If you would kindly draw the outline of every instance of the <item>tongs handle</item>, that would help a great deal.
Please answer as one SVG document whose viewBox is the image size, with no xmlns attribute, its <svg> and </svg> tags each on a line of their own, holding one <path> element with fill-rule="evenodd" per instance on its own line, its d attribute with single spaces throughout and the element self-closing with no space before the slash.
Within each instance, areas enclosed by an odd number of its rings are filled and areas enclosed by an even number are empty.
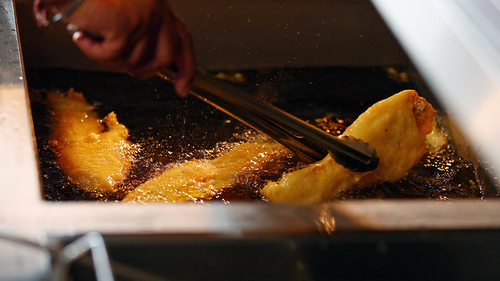
<svg viewBox="0 0 500 281">
<path fill-rule="evenodd" d="M 374 149 L 365 142 L 351 137 L 335 137 L 267 103 L 258 100 L 241 89 L 215 78 L 200 69 L 196 75 L 192 87 L 192 94 L 247 125 L 268 135 L 296 153 L 300 160 L 306 162 L 314 162 L 322 159 L 329 153 L 340 164 L 354 171 L 364 172 L 375 169 L 378 165 L 379 160 Z M 156 74 L 164 79 L 173 82 L 175 78 L 175 73 L 169 69 Z"/>
</svg>

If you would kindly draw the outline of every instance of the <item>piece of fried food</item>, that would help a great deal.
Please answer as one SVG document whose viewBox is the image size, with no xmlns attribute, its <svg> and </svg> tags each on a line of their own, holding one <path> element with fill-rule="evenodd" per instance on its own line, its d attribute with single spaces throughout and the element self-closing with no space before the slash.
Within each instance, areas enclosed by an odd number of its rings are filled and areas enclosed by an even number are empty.
<svg viewBox="0 0 500 281">
<path fill-rule="evenodd" d="M 109 192 L 114 191 L 118 184 L 125 178 L 132 163 L 134 147 L 128 140 L 128 129 L 123 125 L 119 123 L 114 112 L 109 113 L 104 119 L 99 119 L 94 107 L 87 102 L 82 94 L 70 89 L 66 97 L 53 92 L 48 92 L 48 102 L 53 111 L 51 122 L 49 143 L 55 153 L 61 168 L 70 182 L 79 184 L 80 187 L 90 191 L 103 192 Z"/>
<path fill-rule="evenodd" d="M 299 170 L 286 174 L 277 182 L 268 183 L 261 191 L 270 202 L 296 203 L 312 203 L 325 201 L 333 199 L 342 191 L 349 188 L 360 188 L 380 183 L 385 181 L 393 182 L 403 178 L 414 165 L 420 160 L 426 149 L 426 135 L 433 131 L 433 119 L 436 113 L 431 104 L 412 90 L 406 90 L 375 104 L 357 118 L 353 124 L 346 129 L 343 135 L 349 135 L 369 143 L 376 151 L 380 159 L 379 166 L 375 170 L 363 173 L 351 171 L 336 163 L 329 155 L 322 160 Z"/>
<path fill-rule="evenodd" d="M 222 189 L 230 187 L 238 182 L 239 178 L 247 174 L 253 173 L 264 167 L 268 163 L 291 156 L 291 152 L 276 142 L 260 141 L 244 143 L 239 144 L 232 150 L 212 160 L 195 159 L 184 163 L 178 164 L 156 177 L 139 186 L 134 190 L 127 194 L 123 201 L 150 202 L 178 202 L 193 201 L 209 198 L 221 191 Z"/>
</svg>

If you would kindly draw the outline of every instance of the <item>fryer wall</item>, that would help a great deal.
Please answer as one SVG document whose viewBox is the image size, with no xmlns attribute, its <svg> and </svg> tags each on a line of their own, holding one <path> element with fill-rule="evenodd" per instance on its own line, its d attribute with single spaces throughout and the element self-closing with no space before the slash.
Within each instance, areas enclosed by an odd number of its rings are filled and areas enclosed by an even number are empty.
<svg viewBox="0 0 500 281">
<path fill-rule="evenodd" d="M 307 206 L 236 204 L 214 204 L 209 206 L 177 205 L 133 205 L 72 202 L 56 203 L 43 201 L 37 173 L 36 152 L 27 96 L 26 79 L 17 42 L 17 28 L 13 19 L 12 1 L 0 0 L 10 13 L 1 14 L 6 33 L 11 32 L 9 44 L 0 46 L 1 54 L 14 54 L 12 58 L 0 60 L 1 69 L 12 70 L 14 80 L 3 80 L 0 89 L 0 151 L 2 155 L 1 169 L 0 225 L 2 230 L 37 243 L 47 243 L 47 237 L 57 242 L 66 241 L 92 231 L 104 234 L 113 252 L 125 262 L 129 259 L 141 260 L 138 254 L 147 255 L 149 250 L 160 256 L 174 247 L 184 253 L 185 241 L 175 241 L 175 237 L 194 238 L 186 243 L 191 245 L 204 242 L 223 237 L 245 249 L 245 244 L 254 249 L 253 239 L 276 239 L 277 244 L 257 243 L 263 249 L 282 249 L 285 261 L 294 271 L 298 268 L 307 273 L 320 263 L 326 263 L 319 272 L 338 278 L 338 273 L 329 271 L 331 265 L 344 265 L 342 250 L 351 251 L 354 244 L 358 252 L 354 272 L 360 274 L 359 265 L 366 265 L 364 258 L 368 250 L 374 261 L 372 269 L 391 268 L 390 257 L 404 265 L 412 265 L 401 258 L 420 254 L 420 262 L 429 261 L 428 256 L 437 257 L 436 264 L 459 259 L 459 266 L 471 266 L 471 271 L 480 269 L 483 277 L 498 264 L 498 238 L 500 203 L 495 197 L 479 201 L 473 200 L 435 201 L 427 200 L 376 200 L 336 202 Z M 26 17 L 19 21 L 26 67 L 75 67 L 83 69 L 96 69 L 95 65 L 75 54 L 76 49 L 61 51 L 52 46 L 72 46 L 62 32 L 49 38 L 46 32 L 23 33 Z M 36 280 L 46 273 L 51 259 L 34 261 L 9 247 L 8 256 L 14 261 L 11 266 L 1 268 L 3 274 L 10 273 L 28 280 Z M 384 65 L 407 60 L 398 47 L 394 49 L 377 44 L 387 40 L 364 41 L 368 36 L 361 34 L 353 40 L 378 47 L 369 48 L 364 57 L 374 59 L 369 55 L 375 50 L 387 50 L 390 59 L 372 61 L 371 64 Z M 324 1 L 322 5 L 338 5 L 345 8 L 344 20 L 364 9 L 366 4 L 356 1 Z M 232 68 L 233 62 L 219 52 L 217 56 L 200 58 L 203 67 Z M 329 65 L 342 65 L 341 61 L 355 65 L 354 60 L 363 56 L 343 56 L 341 51 L 323 62 Z M 281 59 L 272 63 L 279 66 L 302 66 L 303 59 L 289 60 L 293 65 Z M 458 279 L 464 275 L 447 275 L 442 272 L 450 268 L 432 267 L 444 278 L 452 276 Z M 301 243 L 288 241 L 285 237 L 315 238 Z M 240 60 L 241 65 L 255 68 L 251 61 Z M 440 253 L 451 253 L 451 257 L 444 255 L 431 255 L 434 248 Z M 484 260 L 482 248 L 493 249 L 487 252 L 489 259 Z M 307 251 L 289 260 L 290 254 L 298 251 Z M 196 19 L 210 26 L 214 17 L 209 20 Z M 165 270 L 160 262 L 155 265 L 160 273 Z M 267 1 L 271 6 L 283 3 L 279 1 Z M 19 13 L 30 14 L 26 5 Z M 400 277 L 403 275 L 384 275 L 381 270 L 382 277 Z M 344 271 L 346 279 L 352 277 L 351 272 Z M 261 258 L 266 254 L 258 252 L 254 258 Z M 286 1 L 303 5 L 306 1 Z M 394 256 L 393 246 L 400 247 Z M 443 243 L 453 237 L 452 244 Z M 464 245 L 467 241 L 466 251 L 460 251 Z M 187 272 L 185 268 L 177 267 L 179 271 Z M 335 47 L 336 51 L 350 49 Z M 240 58 L 246 58 L 245 54 L 238 53 Z M 164 247 L 154 246 L 166 242 Z M 10 84 L 17 86 L 13 92 Z M 473 236 L 463 236 L 464 231 Z M 58 52 L 63 58 L 54 57 Z M 408 240 L 412 251 L 408 252 Z M 422 240 L 427 246 L 422 249 Z"/>
</svg>

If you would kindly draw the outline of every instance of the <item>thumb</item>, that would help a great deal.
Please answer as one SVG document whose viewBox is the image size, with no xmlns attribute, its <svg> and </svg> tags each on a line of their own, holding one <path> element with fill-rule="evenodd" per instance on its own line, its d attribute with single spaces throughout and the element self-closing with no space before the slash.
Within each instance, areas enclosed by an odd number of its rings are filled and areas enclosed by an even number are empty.
<svg viewBox="0 0 500 281">
<path fill-rule="evenodd" d="M 106 43 L 102 37 L 92 35 L 86 32 L 80 30 L 73 33 L 72 39 L 75 44 L 85 55 L 91 59 L 98 60 L 106 60 L 110 58 L 115 56 L 111 49 L 106 47 Z"/>
</svg>

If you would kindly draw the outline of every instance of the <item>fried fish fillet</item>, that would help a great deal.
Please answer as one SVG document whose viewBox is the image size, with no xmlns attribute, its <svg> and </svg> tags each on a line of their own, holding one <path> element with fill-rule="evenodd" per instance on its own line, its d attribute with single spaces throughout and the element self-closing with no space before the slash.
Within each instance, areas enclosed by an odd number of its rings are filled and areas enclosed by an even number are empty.
<svg viewBox="0 0 500 281">
<path fill-rule="evenodd" d="M 262 189 L 262 193 L 272 202 L 295 203 L 312 203 L 326 201 L 335 198 L 340 192 L 349 188 L 360 188 L 384 182 L 393 182 L 403 178 L 414 165 L 420 160 L 426 149 L 426 137 L 433 129 L 433 119 L 436 113 L 431 104 L 412 90 L 406 90 L 375 104 L 357 118 L 353 124 L 346 129 L 343 135 L 349 135 L 369 143 L 377 152 L 380 159 L 379 166 L 375 170 L 363 173 L 351 171 L 338 164 L 329 156 L 318 162 L 284 175 L 279 181 L 269 183 Z"/>
<path fill-rule="evenodd" d="M 125 178 L 132 163 L 134 147 L 128 140 L 128 130 L 124 125 L 119 123 L 114 112 L 109 113 L 104 119 L 99 119 L 94 107 L 87 102 L 82 94 L 70 89 L 66 97 L 53 92 L 48 92 L 48 102 L 53 111 L 51 122 L 49 142 L 56 155 L 61 168 L 70 182 L 77 183 L 81 187 L 89 191 L 106 192 L 114 191 L 118 184 Z"/>
<path fill-rule="evenodd" d="M 195 159 L 184 163 L 179 164 L 167 170 L 162 174 L 154 178 L 139 186 L 134 190 L 127 194 L 123 201 L 148 202 L 179 202 L 192 201 L 209 198 L 222 190 L 231 186 L 238 182 L 239 178 L 245 175 L 256 172 L 268 163 L 290 156 L 290 152 L 281 145 L 275 142 L 256 141 L 256 142 L 243 143 L 239 144 L 232 150 L 212 160 Z"/>
</svg>

